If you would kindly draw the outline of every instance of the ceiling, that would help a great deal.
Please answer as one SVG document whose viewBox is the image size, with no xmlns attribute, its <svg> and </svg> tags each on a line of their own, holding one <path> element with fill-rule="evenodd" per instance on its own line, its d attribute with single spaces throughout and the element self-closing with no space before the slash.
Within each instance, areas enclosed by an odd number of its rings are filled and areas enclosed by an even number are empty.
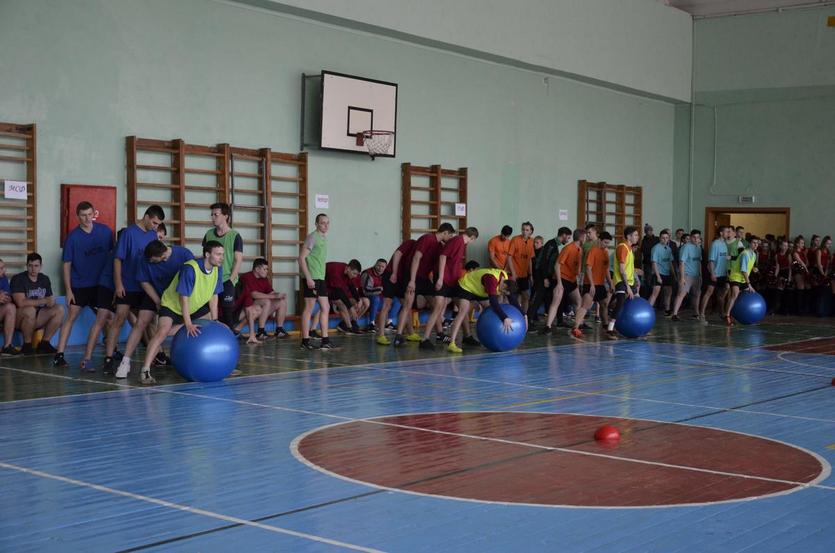
<svg viewBox="0 0 835 553">
<path fill-rule="evenodd" d="M 689 13 L 696 18 L 709 17 L 714 17 L 774 11 L 787 8 L 807 7 L 833 5 L 835 1 L 827 0 L 658 0 L 663 3 Z"/>
</svg>

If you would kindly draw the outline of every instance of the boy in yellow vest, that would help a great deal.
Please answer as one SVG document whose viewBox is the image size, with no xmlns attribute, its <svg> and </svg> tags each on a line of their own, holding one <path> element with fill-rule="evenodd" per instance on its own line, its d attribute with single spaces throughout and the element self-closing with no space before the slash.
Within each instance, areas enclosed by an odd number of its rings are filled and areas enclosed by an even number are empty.
<svg viewBox="0 0 835 553">
<path fill-rule="evenodd" d="M 521 312 L 521 308 L 516 298 L 515 282 L 507 281 L 507 275 L 505 271 L 497 268 L 485 268 L 467 272 L 458 281 L 455 299 L 458 311 L 451 328 L 450 343 L 447 350 L 453 353 L 462 353 L 462 349 L 456 345 L 457 335 L 465 319 L 469 316 L 471 302 L 478 302 L 489 301 L 491 307 L 496 314 L 503 322 L 503 330 L 508 333 L 512 327 L 512 321 L 503 310 L 499 302 L 499 295 L 506 293 L 510 295 L 510 303 Z M 466 336 L 463 340 L 463 344 L 478 345 L 478 341 L 471 336 Z"/>
<path fill-rule="evenodd" d="M 635 277 L 633 246 L 638 243 L 639 236 L 638 229 L 632 225 L 624 228 L 624 241 L 617 245 L 613 267 L 614 294 L 609 311 L 610 317 L 607 332 L 607 339 L 619 339 L 615 330 L 615 324 L 627 298 L 631 300 L 639 293 L 639 284 Z"/>
<path fill-rule="evenodd" d="M 757 261 L 757 250 L 761 240 L 755 236 L 751 236 L 747 246 L 739 252 L 737 256 L 730 261 L 729 269 L 730 296 L 725 314 L 725 321 L 727 326 L 731 326 L 734 324 L 731 315 L 731 311 L 741 291 L 742 292 L 756 292 L 753 286 L 750 282 L 750 275 L 755 269 Z M 742 247 L 742 241 L 739 241 L 739 246 Z"/>
<path fill-rule="evenodd" d="M 151 376 L 150 368 L 157 351 L 166 337 L 177 332 L 181 326 L 185 325 L 189 337 L 196 337 L 200 332 L 200 328 L 193 323 L 193 319 L 201 318 L 209 315 L 210 320 L 218 320 L 218 296 L 223 293 L 224 281 L 221 268 L 224 260 L 224 249 L 220 242 L 208 241 L 203 245 L 203 259 L 189 261 L 185 263 L 161 296 L 157 331 L 148 345 L 140 379 L 140 384 L 154 384 L 156 380 Z"/>
</svg>

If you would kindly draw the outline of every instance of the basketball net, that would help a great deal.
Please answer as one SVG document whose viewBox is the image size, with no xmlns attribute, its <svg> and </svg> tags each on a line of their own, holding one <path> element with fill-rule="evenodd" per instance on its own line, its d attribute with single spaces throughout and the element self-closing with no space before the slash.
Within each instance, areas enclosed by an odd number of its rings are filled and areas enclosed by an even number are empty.
<svg viewBox="0 0 835 553">
<path fill-rule="evenodd" d="M 356 146 L 365 146 L 372 160 L 379 155 L 388 155 L 391 147 L 395 133 L 393 131 L 375 130 L 369 130 L 356 133 Z"/>
</svg>

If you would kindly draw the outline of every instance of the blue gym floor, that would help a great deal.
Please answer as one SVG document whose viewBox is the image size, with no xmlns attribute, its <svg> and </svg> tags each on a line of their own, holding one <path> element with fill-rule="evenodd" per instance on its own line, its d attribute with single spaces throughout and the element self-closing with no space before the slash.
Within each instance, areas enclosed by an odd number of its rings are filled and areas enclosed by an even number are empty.
<svg viewBox="0 0 835 553">
<path fill-rule="evenodd" d="M 644 340 L 598 341 L 571 342 L 566 336 L 528 339 L 525 350 L 499 354 L 482 352 L 456 357 L 440 350 L 423 358 L 412 344 L 399 351 L 377 347 L 368 335 L 341 339 L 342 350 L 310 353 L 298 351 L 296 339 L 241 350 L 245 376 L 213 384 L 170 383 L 144 389 L 100 376 L 50 369 L 47 358 L 0 358 L 0 552 L 51 551 L 251 551 L 531 552 L 835 552 L 835 480 L 828 470 L 835 457 L 835 355 L 769 351 L 764 345 L 835 336 L 835 327 L 799 322 L 730 329 L 660 321 L 653 335 Z M 802 448 L 822 459 L 823 479 L 782 495 L 695 506 L 619 508 L 533 506 L 461 500 L 385 489 L 321 472 L 294 456 L 292 444 L 298 437 L 319 427 L 394 414 L 473 411 L 568 413 L 676 422 L 761 436 Z M 410 444 L 403 444 L 400 464 L 408 466 Z M 396 463 L 386 463 L 379 471 L 399 471 Z M 596 484 L 606 494 L 606 481 Z"/>
</svg>

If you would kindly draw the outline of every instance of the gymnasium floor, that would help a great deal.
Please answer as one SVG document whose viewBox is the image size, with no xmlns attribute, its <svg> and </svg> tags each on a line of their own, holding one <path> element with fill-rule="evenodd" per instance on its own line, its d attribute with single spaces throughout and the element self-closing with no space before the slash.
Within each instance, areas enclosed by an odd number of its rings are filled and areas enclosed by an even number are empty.
<svg viewBox="0 0 835 553">
<path fill-rule="evenodd" d="M 0 551 L 214 551 L 639 552 L 832 552 L 835 523 L 835 482 L 829 470 L 835 456 L 835 325 L 830 321 L 778 318 L 756 327 L 734 327 L 659 320 L 652 336 L 642 340 L 576 342 L 564 335 L 530 336 L 520 351 L 498 354 L 479 350 L 460 356 L 419 351 L 413 343 L 398 350 L 376 346 L 369 336 L 338 338 L 339 350 L 309 353 L 298 350 L 296 338 L 242 349 L 243 376 L 215 384 L 186 384 L 172 371 L 156 370 L 157 387 L 144 388 L 78 372 L 76 351 L 67 352 L 73 368 L 62 373 L 49 366 L 50 356 L 0 359 Z M 612 447 L 593 441 L 594 429 L 606 422 L 620 427 L 622 440 Z"/>
</svg>

